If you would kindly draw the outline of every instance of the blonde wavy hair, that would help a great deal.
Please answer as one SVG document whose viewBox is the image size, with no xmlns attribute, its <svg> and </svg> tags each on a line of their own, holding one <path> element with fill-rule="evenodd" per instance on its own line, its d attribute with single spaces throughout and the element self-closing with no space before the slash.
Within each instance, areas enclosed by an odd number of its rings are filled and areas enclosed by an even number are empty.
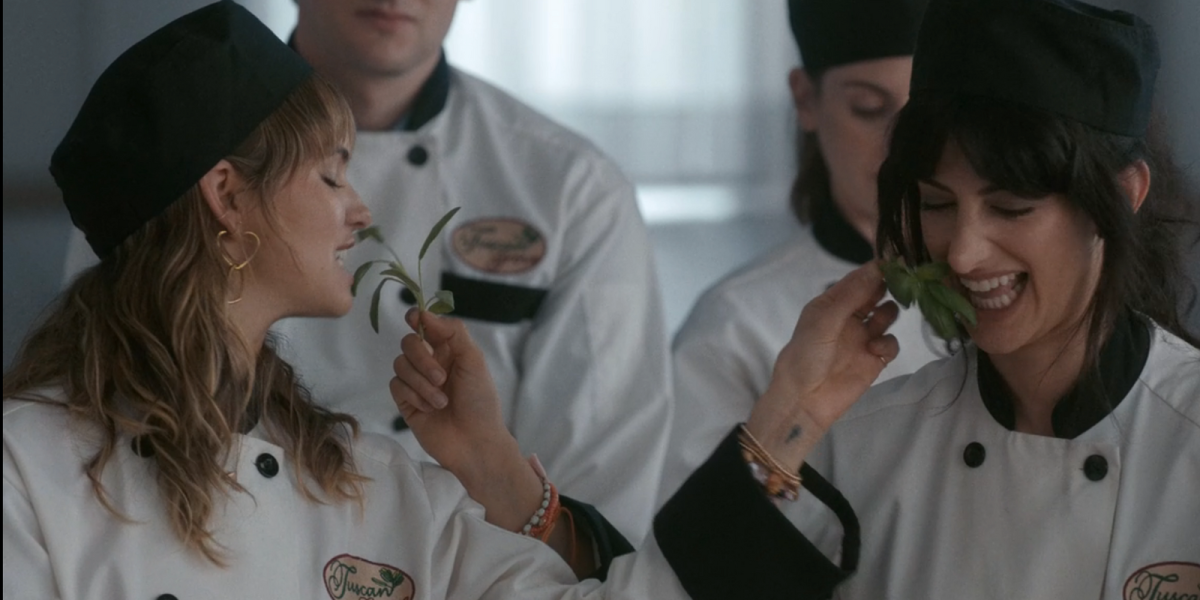
<svg viewBox="0 0 1200 600">
<path fill-rule="evenodd" d="M 118 445 L 136 437 L 139 453 L 155 461 L 157 482 L 171 527 L 186 546 L 222 566 L 224 549 L 214 537 L 209 522 L 223 499 L 246 489 L 225 475 L 224 464 L 237 436 L 260 423 L 296 466 L 297 486 L 309 502 L 361 501 L 364 478 L 356 472 L 350 445 L 359 428 L 352 417 L 318 407 L 268 340 L 255 355 L 228 319 L 226 301 L 232 284 L 216 238 L 221 226 L 195 186 L 162 213 L 144 225 L 99 264 L 77 276 L 42 323 L 26 340 L 3 382 L 3 398 L 31 400 L 64 406 L 73 416 L 98 426 L 104 435 L 99 450 L 84 466 L 98 499 L 114 517 L 128 520 L 110 501 L 102 482 L 103 469 L 118 451 Z M 273 196 L 301 167 L 328 156 L 354 138 L 353 118 L 344 99 L 327 81 L 315 75 L 305 82 L 228 157 L 271 219 Z M 66 401 L 38 392 L 50 388 L 61 389 Z"/>
</svg>

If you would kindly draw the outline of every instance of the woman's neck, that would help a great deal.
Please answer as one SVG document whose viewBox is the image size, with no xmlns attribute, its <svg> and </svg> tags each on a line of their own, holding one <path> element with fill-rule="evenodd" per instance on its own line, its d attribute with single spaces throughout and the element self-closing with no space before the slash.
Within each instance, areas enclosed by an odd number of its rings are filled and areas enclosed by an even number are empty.
<svg viewBox="0 0 1200 600">
<path fill-rule="evenodd" d="M 1011 391 L 1016 431 L 1040 435 L 1053 436 L 1052 415 L 1057 403 L 1075 386 L 1081 375 L 1086 356 L 1086 326 L 1081 325 L 1064 341 L 1060 338 L 1037 343 L 1003 355 L 989 354 L 988 357 Z"/>
<path fill-rule="evenodd" d="M 270 328 L 278 319 L 268 311 L 256 306 L 256 298 L 247 297 L 239 301 L 228 305 L 228 315 L 234 329 L 244 342 L 251 357 L 257 357 L 260 353 Z"/>
</svg>

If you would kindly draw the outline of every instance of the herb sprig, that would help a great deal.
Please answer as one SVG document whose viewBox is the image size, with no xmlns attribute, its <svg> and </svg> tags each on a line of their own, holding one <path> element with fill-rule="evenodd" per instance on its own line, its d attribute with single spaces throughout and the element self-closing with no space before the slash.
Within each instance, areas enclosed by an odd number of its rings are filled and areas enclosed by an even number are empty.
<svg viewBox="0 0 1200 600">
<path fill-rule="evenodd" d="M 958 322 L 973 326 L 977 326 L 977 316 L 974 308 L 967 299 L 943 283 L 953 273 L 948 264 L 943 262 L 924 263 L 913 268 L 908 266 L 900 259 L 884 262 L 881 267 L 888 289 L 897 302 L 906 308 L 916 302 L 925 318 L 931 325 L 938 336 L 949 341 L 959 336 Z"/>
<path fill-rule="evenodd" d="M 374 332 L 379 333 L 379 307 L 382 289 L 389 281 L 398 283 L 410 290 L 415 297 L 419 309 L 441 315 L 454 311 L 454 300 L 452 292 L 445 290 L 439 290 L 428 296 L 423 292 L 421 262 L 433 242 L 461 207 L 455 207 L 449 211 L 436 223 L 427 236 L 420 250 L 417 262 L 417 276 L 414 280 L 409 274 L 396 251 L 388 244 L 377 226 L 369 227 L 356 232 L 357 241 L 374 240 L 386 248 L 394 260 L 371 260 L 359 266 L 355 271 L 351 291 L 353 296 L 357 296 L 358 286 L 375 264 L 385 265 L 379 272 L 380 280 L 373 293 L 369 313 L 370 322 Z M 419 334 L 424 339 L 423 327 L 420 327 Z"/>
</svg>

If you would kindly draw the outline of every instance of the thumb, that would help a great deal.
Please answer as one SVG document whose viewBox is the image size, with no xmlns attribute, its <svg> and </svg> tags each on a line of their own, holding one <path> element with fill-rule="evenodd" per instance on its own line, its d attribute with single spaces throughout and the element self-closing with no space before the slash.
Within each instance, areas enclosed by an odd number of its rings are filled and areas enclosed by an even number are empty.
<svg viewBox="0 0 1200 600">
<path fill-rule="evenodd" d="M 415 331 L 419 329 L 418 325 L 423 326 L 426 343 L 435 348 L 446 348 L 452 356 L 464 356 L 476 350 L 465 325 L 461 320 L 439 316 L 431 312 L 413 308 L 406 315 L 406 320 Z"/>
</svg>

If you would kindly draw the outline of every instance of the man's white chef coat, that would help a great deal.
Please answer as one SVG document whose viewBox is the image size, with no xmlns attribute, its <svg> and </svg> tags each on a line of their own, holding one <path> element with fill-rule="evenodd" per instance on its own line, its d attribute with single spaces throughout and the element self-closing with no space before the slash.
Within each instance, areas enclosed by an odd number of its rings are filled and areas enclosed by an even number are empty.
<svg viewBox="0 0 1200 600">
<path fill-rule="evenodd" d="M 1111 414 L 1072 440 L 1020 433 L 1001 426 L 984 405 L 976 378 L 977 359 L 975 347 L 901 378 L 875 386 L 832 427 L 807 462 L 842 492 L 859 517 L 862 547 L 858 572 L 839 587 L 834 598 L 1101 598 L 1105 600 L 1151 600 L 1200 596 L 1200 351 L 1161 329 L 1153 328 L 1147 361 L 1132 388 Z M 784 512 L 818 545 L 834 556 L 844 533 L 834 517 L 807 494 Z"/>
<path fill-rule="evenodd" d="M 671 404 L 667 343 L 651 248 L 630 181 L 593 145 L 493 87 L 442 63 L 416 101 L 433 116 L 414 131 L 359 132 L 347 177 L 372 212 L 373 220 L 415 278 L 418 253 L 431 227 L 452 207 L 462 207 L 421 263 L 425 290 L 450 289 L 472 336 L 485 355 L 500 396 L 506 423 L 525 453 L 536 453 L 560 491 L 596 507 L 636 546 L 649 529 L 666 446 Z M 401 337 L 410 332 L 402 317 L 411 306 L 401 300 L 401 287 L 388 283 L 381 296 L 379 334 L 370 329 L 368 310 L 377 279 L 373 274 L 362 282 L 352 313 L 339 319 L 289 319 L 275 325 L 279 353 L 292 364 L 319 404 L 357 416 L 364 430 L 395 436 L 414 458 L 428 459 L 404 424 L 387 390 Z M 391 258 L 384 248 L 368 240 L 351 250 L 344 262 L 351 271 L 366 260 Z M 94 260 L 77 231 L 68 258 L 68 278 Z M 437 84 L 448 85 L 448 95 L 429 100 Z"/>
<path fill-rule="evenodd" d="M 670 444 L 665 464 L 659 503 L 665 502 L 699 464 L 703 462 L 733 425 L 746 420 L 758 398 L 766 391 L 778 354 L 791 338 L 802 308 L 859 265 L 828 250 L 814 237 L 811 227 L 806 227 L 790 240 L 712 287 L 699 299 L 674 341 L 675 410 Z M 900 354 L 883 371 L 878 381 L 913 372 L 925 364 L 947 354 L 945 343 L 935 337 L 915 307 L 903 311 L 890 331 L 900 342 Z"/>
</svg>

